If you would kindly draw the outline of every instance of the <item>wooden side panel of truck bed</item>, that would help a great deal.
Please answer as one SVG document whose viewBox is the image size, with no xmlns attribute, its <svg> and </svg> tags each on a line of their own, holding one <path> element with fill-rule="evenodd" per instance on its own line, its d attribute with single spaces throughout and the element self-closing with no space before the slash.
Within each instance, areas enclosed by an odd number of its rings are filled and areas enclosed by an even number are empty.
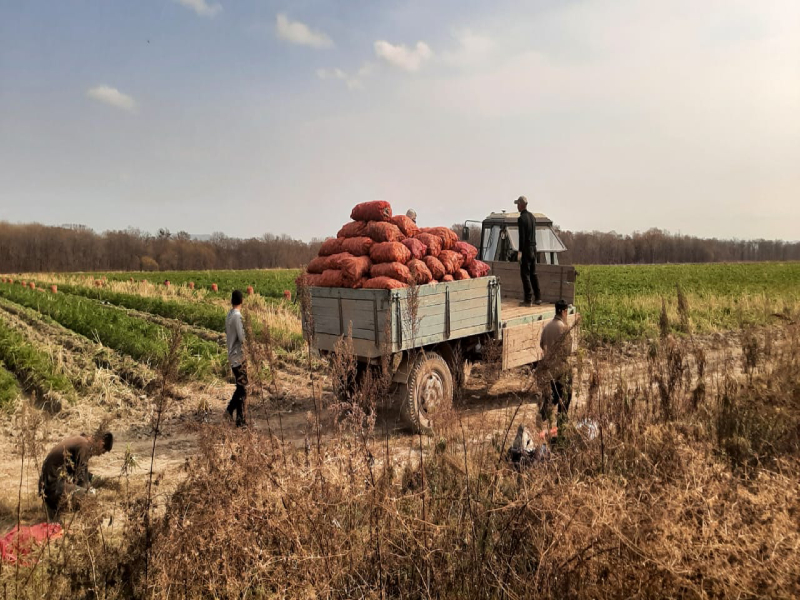
<svg viewBox="0 0 800 600">
<path fill-rule="evenodd" d="M 574 304 L 576 272 L 574 267 L 570 265 L 559 265 L 537 264 L 536 268 L 543 302 L 553 303 L 560 299 L 564 299 L 567 303 Z M 504 298 L 523 300 L 523 293 L 520 272 L 520 266 L 518 262 L 490 262 L 492 274 L 499 279 L 502 286 Z"/>
<path fill-rule="evenodd" d="M 336 288 L 311 288 L 314 346 L 321 351 L 332 351 L 337 340 L 351 333 L 355 352 L 361 357 L 369 358 L 497 330 L 499 307 L 499 291 L 494 276 L 484 278 L 433 284 L 397 290 L 376 290 Z"/>
</svg>

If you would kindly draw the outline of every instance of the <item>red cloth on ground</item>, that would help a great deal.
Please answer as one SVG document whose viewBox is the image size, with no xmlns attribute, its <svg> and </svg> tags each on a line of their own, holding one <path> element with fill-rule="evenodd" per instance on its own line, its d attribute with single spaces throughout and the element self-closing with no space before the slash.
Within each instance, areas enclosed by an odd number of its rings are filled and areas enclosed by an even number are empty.
<svg viewBox="0 0 800 600">
<path fill-rule="evenodd" d="M 347 252 L 354 256 L 368 256 L 371 248 L 374 243 L 371 238 L 365 236 L 361 237 L 355 237 L 342 239 L 342 250 Z"/>
<path fill-rule="evenodd" d="M 411 284 L 413 281 L 411 273 L 407 266 L 398 262 L 391 262 L 389 263 L 381 263 L 373 265 L 370 271 L 371 278 L 383 277 L 387 277 Z"/>
<path fill-rule="evenodd" d="M 385 201 L 379 200 L 377 201 L 371 201 L 358 204 L 351 211 L 351 218 L 355 221 L 389 221 L 392 217 L 392 210 L 390 204 Z"/>
<path fill-rule="evenodd" d="M 5 562 L 15 563 L 20 560 L 20 564 L 27 564 L 20 558 L 24 556 L 30 554 L 35 545 L 40 545 L 48 540 L 58 539 L 63 536 L 63 529 L 59 523 L 42 523 L 31 526 L 16 526 L 0 540 L 0 554 Z"/>
<path fill-rule="evenodd" d="M 471 262 L 467 267 L 468 272 L 472 278 L 476 278 L 483 277 L 489 274 L 490 270 L 490 266 L 484 262 L 476 259 Z"/>
<path fill-rule="evenodd" d="M 382 243 L 374 244 L 370 250 L 370 257 L 374 263 L 399 262 L 405 264 L 411 257 L 411 252 L 406 246 L 399 242 L 384 242 Z"/>
<path fill-rule="evenodd" d="M 363 284 L 363 289 L 398 289 L 408 287 L 406 283 L 387 277 L 376 277 L 368 280 Z"/>
<path fill-rule="evenodd" d="M 397 215 L 392 217 L 392 221 L 401 231 L 406 237 L 412 237 L 418 233 L 419 233 L 419 229 L 412 219 L 411 219 L 405 215 Z"/>
<path fill-rule="evenodd" d="M 367 224 L 365 221 L 351 221 L 342 227 L 337 234 L 337 237 L 342 238 L 348 238 L 365 236 Z"/>
<path fill-rule="evenodd" d="M 397 226 L 390 222 L 374 221 L 368 223 L 366 230 L 366 235 L 376 242 L 398 242 L 404 239 L 405 237 L 401 230 Z"/>
<path fill-rule="evenodd" d="M 463 255 L 465 258 L 463 265 L 469 266 L 472 262 L 477 256 L 478 252 L 477 248 L 467 242 L 460 241 L 455 244 L 454 249 L 456 251 Z"/>
<path fill-rule="evenodd" d="M 425 264 L 431 272 L 433 278 L 440 282 L 445 275 L 446 270 L 443 264 L 436 258 L 432 256 L 427 256 L 423 259 Z"/>
<path fill-rule="evenodd" d="M 442 249 L 442 240 L 439 236 L 427 233 L 420 233 L 414 237 L 425 245 L 427 249 L 427 254 L 437 258 Z"/>
<path fill-rule="evenodd" d="M 319 252 L 319 256 L 328 256 L 339 253 L 343 251 L 342 243 L 344 242 L 343 238 L 329 238 L 322 243 Z"/>
<path fill-rule="evenodd" d="M 406 264 L 409 270 L 416 283 L 419 285 L 424 285 L 433 281 L 433 275 L 425 263 L 421 260 L 416 259 L 412 259 Z"/>
<path fill-rule="evenodd" d="M 412 257 L 416 259 L 422 259 L 427 253 L 427 246 L 421 241 L 417 239 L 409 237 L 401 241 L 411 252 Z"/>
<path fill-rule="evenodd" d="M 468 272 L 464 269 L 457 269 L 453 275 L 454 280 L 458 281 L 470 279 L 470 276 Z"/>
</svg>

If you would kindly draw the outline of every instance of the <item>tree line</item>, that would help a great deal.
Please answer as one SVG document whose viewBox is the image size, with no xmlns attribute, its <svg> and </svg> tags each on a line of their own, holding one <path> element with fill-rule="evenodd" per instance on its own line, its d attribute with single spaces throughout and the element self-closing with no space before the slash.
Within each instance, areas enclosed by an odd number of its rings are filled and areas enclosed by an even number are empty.
<svg viewBox="0 0 800 600">
<path fill-rule="evenodd" d="M 258 238 L 238 239 L 218 233 L 205 240 L 195 239 L 185 232 L 172 233 L 164 228 L 154 235 L 135 229 L 99 233 L 82 226 L 47 226 L 39 224 L 14 224 L 0 221 L 0 273 L 126 270 L 134 271 L 275 268 L 296 268 L 308 263 L 318 252 L 322 239 L 307 242 L 282 235 L 266 234 Z M 568 250 L 558 258 L 564 264 L 642 264 L 672 262 L 715 262 L 800 260 L 800 242 L 785 242 L 777 240 L 718 240 L 672 234 L 658 229 L 624 236 L 616 233 L 558 231 Z M 480 244 L 480 228 L 470 230 L 470 242 Z M 461 225 L 452 227 L 460 236 Z"/>
</svg>

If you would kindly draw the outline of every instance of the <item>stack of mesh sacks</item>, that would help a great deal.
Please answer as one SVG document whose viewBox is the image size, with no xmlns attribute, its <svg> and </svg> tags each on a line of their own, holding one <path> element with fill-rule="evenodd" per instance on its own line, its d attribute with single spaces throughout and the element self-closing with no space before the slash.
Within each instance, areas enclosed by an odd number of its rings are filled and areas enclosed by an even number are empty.
<svg viewBox="0 0 800 600">
<path fill-rule="evenodd" d="M 342 227 L 335 238 L 329 238 L 322 244 L 318 257 L 312 260 L 307 267 L 307 284 L 312 286 L 378 289 L 394 289 L 417 285 L 482 277 L 488 275 L 490 269 L 488 265 L 476 259 L 478 250 L 470 244 L 459 240 L 457 235 L 447 227 L 418 228 L 412 220 L 404 215 L 393 216 L 390 204 L 385 201 L 372 201 L 356 205 L 351 212 L 351 221 Z"/>
</svg>

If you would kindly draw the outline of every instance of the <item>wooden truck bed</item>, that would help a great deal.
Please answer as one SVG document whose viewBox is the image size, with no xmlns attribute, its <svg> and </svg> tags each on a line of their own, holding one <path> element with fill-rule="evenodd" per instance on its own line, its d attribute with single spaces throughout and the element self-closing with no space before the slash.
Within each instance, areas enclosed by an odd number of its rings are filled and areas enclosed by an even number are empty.
<svg viewBox="0 0 800 600">
<path fill-rule="evenodd" d="M 476 335 L 487 335 L 502 342 L 502 365 L 504 369 L 537 361 L 542 357 L 539 343 L 542 329 L 555 315 L 554 303 L 524 308 L 516 298 L 501 297 L 499 281 L 493 276 L 469 280 L 425 285 L 414 289 L 380 290 L 311 287 L 311 317 L 313 321 L 314 347 L 324 353 L 333 351 L 336 343 L 342 336 L 352 335 L 354 352 L 363 360 Z"/>
</svg>

